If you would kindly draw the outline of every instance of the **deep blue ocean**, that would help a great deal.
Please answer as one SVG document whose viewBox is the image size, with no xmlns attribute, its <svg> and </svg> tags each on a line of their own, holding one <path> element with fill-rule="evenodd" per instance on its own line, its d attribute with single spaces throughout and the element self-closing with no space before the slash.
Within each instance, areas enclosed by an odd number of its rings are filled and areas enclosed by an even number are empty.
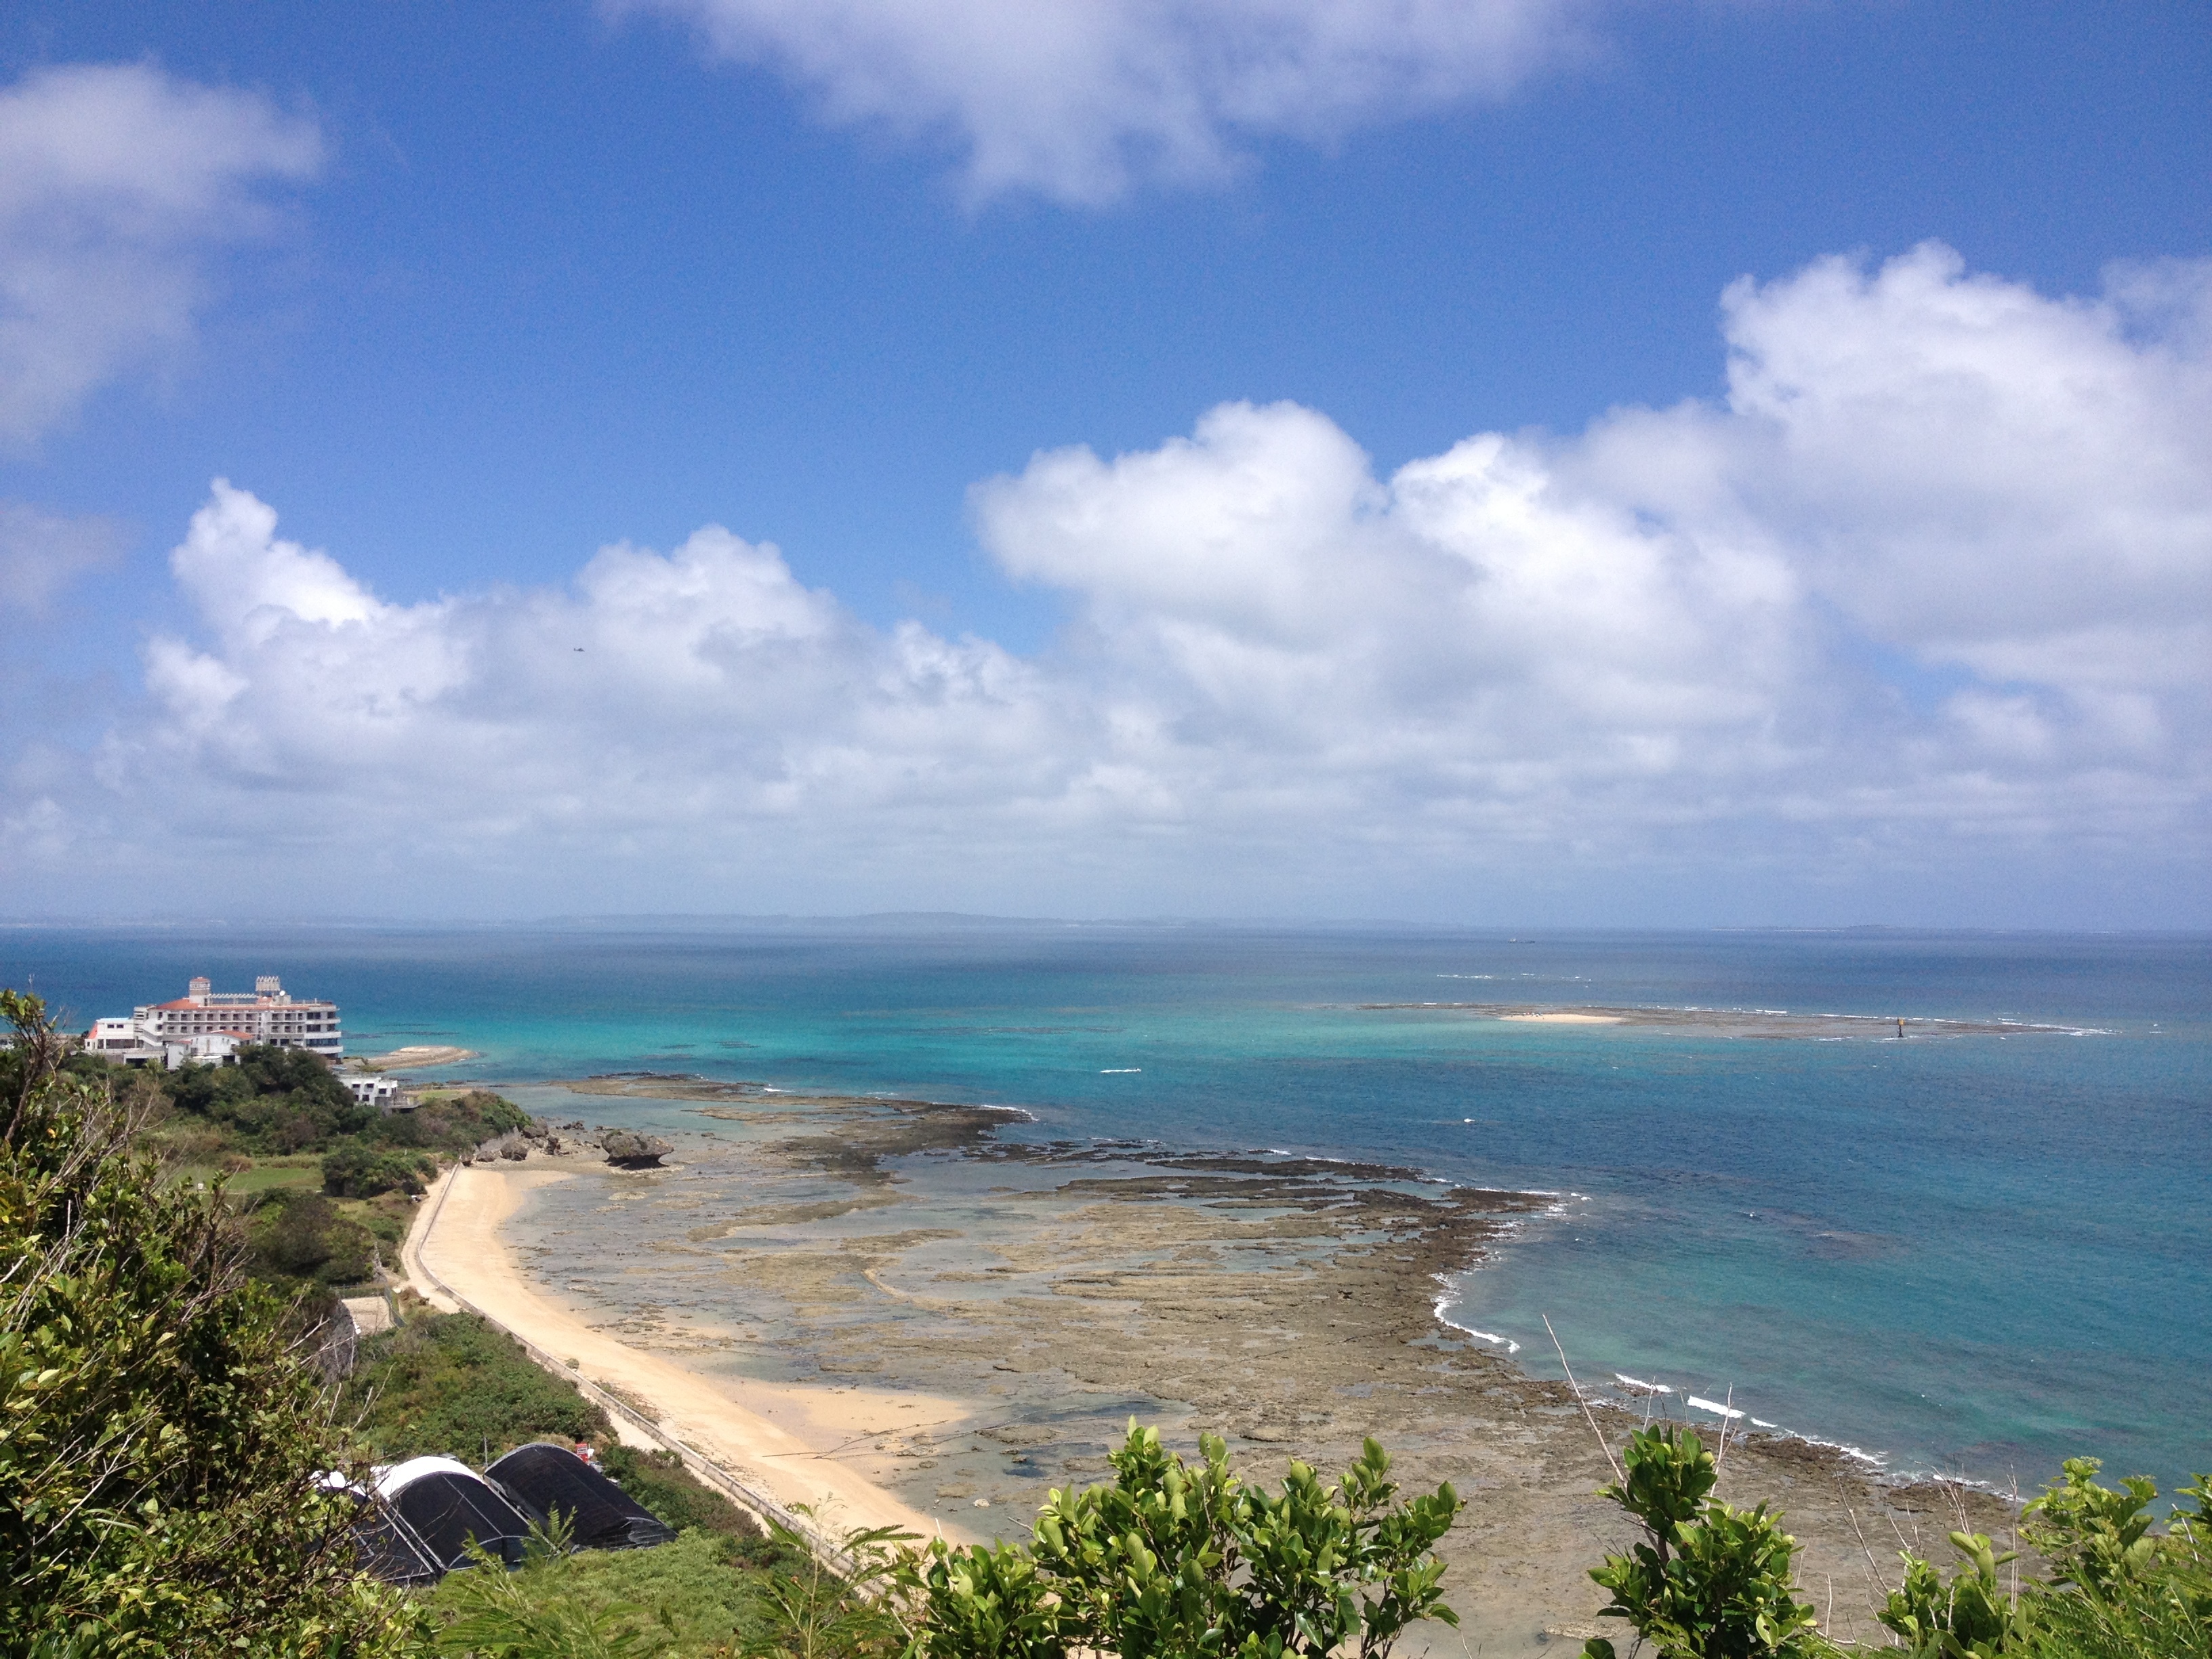
<svg viewBox="0 0 2212 1659">
<path fill-rule="evenodd" d="M 483 1054 L 451 1075 L 519 1082 L 634 1068 L 1025 1107 L 1041 1138 L 1137 1137 L 1191 1151 L 1261 1148 L 1407 1164 L 1448 1181 L 1558 1192 L 1563 1204 L 1458 1285 L 1446 1312 L 1458 1323 L 1519 1343 L 1518 1361 L 1556 1376 L 1545 1314 L 1585 1382 L 1621 1372 L 1744 1407 L 1762 1419 L 1917 1468 L 2033 1487 L 2074 1454 L 2172 1485 L 2212 1463 L 2212 940 L 2201 937 L 1972 935 L 1876 932 L 1630 934 L 993 924 L 927 919 L 837 924 L 748 923 L 420 931 L 341 927 L 0 930 L 0 983 L 33 986 L 77 1023 L 181 992 L 192 973 L 242 989 L 260 972 L 341 1004 L 350 1050 L 451 1042 Z M 1778 1042 L 1651 1028 L 1517 1025 L 1437 1009 L 1364 1010 L 1358 1005 L 1455 1000 L 1687 1006 L 2050 1023 L 2088 1034 Z"/>
</svg>

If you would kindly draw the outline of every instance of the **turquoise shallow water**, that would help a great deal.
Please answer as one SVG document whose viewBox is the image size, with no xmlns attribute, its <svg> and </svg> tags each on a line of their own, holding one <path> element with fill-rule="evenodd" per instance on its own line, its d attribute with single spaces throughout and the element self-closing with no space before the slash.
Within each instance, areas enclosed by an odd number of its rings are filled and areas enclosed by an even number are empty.
<svg viewBox="0 0 2212 1659">
<path fill-rule="evenodd" d="M 1531 1370 L 1556 1371 L 1540 1316 L 1548 1314 L 1585 1380 L 1622 1372 L 1741 1406 L 1764 1419 L 1917 1467 L 2034 1485 L 2077 1452 L 2172 1486 L 2212 1449 L 2212 939 L 1893 933 L 1605 935 L 913 924 L 646 929 L 7 931 L 0 933 L 0 982 L 35 986 L 82 1020 L 180 990 L 191 972 L 242 988 L 258 971 L 341 1002 L 354 1049 L 453 1041 L 485 1056 L 454 1073 L 521 1082 L 626 1068 L 1024 1106 L 1038 1137 L 1137 1136 L 1191 1150 L 1265 1148 L 1411 1164 L 1444 1180 L 1558 1191 L 1562 1207 L 1447 1293 L 1449 1317 L 1511 1342 Z M 1358 1004 L 1468 1000 L 1744 1008 L 2049 1022 L 2093 1034 L 1867 1042 L 1765 1041 L 1659 1029 L 1529 1027 L 1425 1009 L 1364 1010 Z"/>
</svg>

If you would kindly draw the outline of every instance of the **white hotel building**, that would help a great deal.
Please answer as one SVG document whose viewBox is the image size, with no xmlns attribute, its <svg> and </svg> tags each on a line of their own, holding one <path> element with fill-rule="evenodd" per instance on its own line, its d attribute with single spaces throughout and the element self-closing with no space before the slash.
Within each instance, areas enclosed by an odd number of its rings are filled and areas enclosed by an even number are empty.
<svg viewBox="0 0 2212 1659">
<path fill-rule="evenodd" d="M 116 1060 L 159 1060 L 172 1069 L 186 1060 L 225 1060 L 242 1044 L 254 1043 L 307 1049 L 335 1062 L 343 1054 L 338 1006 L 329 1001 L 296 1000 L 283 991 L 276 975 L 262 975 L 252 993 L 215 993 L 208 977 L 193 977 L 184 999 L 135 1008 L 130 1018 L 101 1018 L 84 1036 L 87 1050 Z"/>
</svg>

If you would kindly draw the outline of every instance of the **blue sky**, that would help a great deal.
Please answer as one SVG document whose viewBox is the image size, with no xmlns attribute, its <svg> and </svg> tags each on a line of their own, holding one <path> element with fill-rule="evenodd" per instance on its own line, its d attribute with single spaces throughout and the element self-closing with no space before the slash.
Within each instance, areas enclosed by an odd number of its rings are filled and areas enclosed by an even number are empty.
<svg viewBox="0 0 2212 1659">
<path fill-rule="evenodd" d="M 21 914 L 104 914 L 118 883 L 157 882 L 187 911 L 523 914 L 598 908 L 1449 915 L 1474 919 L 2204 925 L 2206 444 L 2202 442 L 2212 212 L 2212 23 L 2201 6 L 1563 3 L 1311 7 L 1298 0 L 1101 5 L 1122 32 L 1092 58 L 979 3 L 941 8 L 982 43 L 946 51 L 892 1 L 668 0 L 629 7 L 13 7 L 0 30 L 20 156 L 88 145 L 122 82 L 55 81 L 103 65 L 155 100 L 134 165 L 150 179 L 223 142 L 207 110 L 254 127 L 159 224 L 114 207 L 120 174 L 1 200 L 0 273 L 67 267 L 61 295 L 17 279 L 0 314 L 34 342 L 0 369 L 30 377 L 58 329 L 88 363 L 0 444 L 0 499 L 16 504 L 0 805 Z M 706 525 L 781 550 L 781 580 L 820 601 L 804 624 L 722 608 L 756 555 L 697 565 L 717 629 L 623 647 L 705 664 L 690 692 L 617 670 L 587 700 L 630 714 L 599 730 L 497 710 L 501 630 L 614 543 L 669 556 Z M 171 564 L 222 477 L 386 611 L 275 605 L 289 648 L 209 599 L 276 544 L 234 524 L 198 587 Z M 1478 434 L 1506 434 L 1559 522 L 1501 564 L 1480 525 L 1444 531 L 1391 481 Z M 1765 403 L 1732 386 L 1723 293 L 1743 277 L 1775 300 L 1735 358 L 1837 380 L 1835 420 L 1795 425 L 1828 382 Z M 2116 398 L 2142 475 L 2109 500 L 2040 494 Z M 1219 404 L 1296 405 L 1335 438 L 1279 417 L 1198 450 L 1245 461 L 1178 471 L 1173 447 Z M 1963 465 L 1957 501 L 1916 468 L 1950 433 L 1977 445 L 2017 418 L 2017 478 Z M 967 656 L 951 674 L 1006 722 L 984 744 L 901 640 L 902 623 Z M 1313 441 L 1365 452 L 1338 498 L 1271 517 Z M 190 288 L 173 327 L 91 305 L 113 271 Z M 1650 673 L 1560 721 L 1516 714 L 1648 652 Z M 1299 616 L 1377 597 L 1364 653 L 1333 658 Z M 1908 592 L 1990 522 L 2053 523 L 2050 544 L 1958 553 L 1951 588 Z M 1573 569 L 1591 611 L 1483 611 L 1497 594 Z M 1949 400 L 1927 326 L 1971 333 L 1985 396 Z M 1224 543 L 1154 530 L 1223 511 L 1260 538 L 1191 586 Z M 469 658 L 358 707 L 363 680 L 415 650 Z M 1406 617 L 1471 605 L 1458 641 L 1400 651 Z M 1659 538 L 1576 564 L 1591 514 Z M 329 743 L 254 710 L 325 698 Z M 1647 559 L 1703 561 L 1692 598 L 1651 587 Z M 1956 256 L 1917 283 L 1879 274 L 1932 241 Z M 426 766 L 463 728 L 501 762 Z M 1857 296 L 1826 300 L 1804 274 L 1840 257 Z M 1978 616 L 1980 600 L 2042 592 L 2049 615 Z M 1091 449 L 1100 471 L 1047 477 L 1033 456 Z M 1685 666 L 1741 646 L 1729 673 L 1692 687 Z M 768 714 L 745 690 L 768 673 L 798 700 Z M 1297 590 L 1259 620 L 1244 599 L 1279 579 Z M 1876 404 L 1889 439 L 1838 450 Z M 1444 548 L 1459 587 L 1425 587 Z"/>
</svg>

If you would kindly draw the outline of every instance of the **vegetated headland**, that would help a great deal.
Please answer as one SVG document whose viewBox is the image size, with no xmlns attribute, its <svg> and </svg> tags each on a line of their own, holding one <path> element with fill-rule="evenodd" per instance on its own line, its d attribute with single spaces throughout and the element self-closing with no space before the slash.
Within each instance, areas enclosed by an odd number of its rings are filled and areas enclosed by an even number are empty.
<svg viewBox="0 0 2212 1659">
<path fill-rule="evenodd" d="M 1133 1413 L 1186 1446 L 1215 1431 L 1256 1476 L 1277 1479 L 1291 1459 L 1342 1467 L 1370 1434 L 1389 1447 L 1409 1487 L 1450 1480 L 1469 1505 L 1443 1546 L 1466 1633 L 1498 1652 L 1593 1631 L 1602 1598 L 1586 1570 L 1633 1532 L 1618 1508 L 1595 1497 L 1609 1472 L 1593 1427 L 1614 1442 L 1667 1400 L 1624 1406 L 1542 1379 L 1437 1317 L 1440 1276 L 1465 1269 L 1553 1200 L 1546 1194 L 1443 1187 L 1408 1169 L 1271 1156 L 1173 1153 L 1136 1143 L 1043 1143 L 1001 1138 L 1008 1109 L 775 1091 L 691 1077 L 629 1073 L 557 1085 L 585 1112 L 592 1097 L 684 1102 L 701 1127 L 675 1138 L 674 1167 L 629 1175 L 568 1158 L 455 1177 L 532 1187 L 492 1204 L 514 1218 L 436 1252 L 459 1289 L 475 1285 L 522 1318 L 544 1320 L 548 1346 L 592 1334 L 602 1380 L 643 1395 L 704 1383 L 804 1446 L 689 1416 L 748 1477 L 797 1499 L 844 1490 L 858 1474 L 907 1513 L 956 1537 L 1019 1536 L 1047 1489 L 1097 1480 Z M 1833 1634 L 1869 1636 L 1902 1544 L 1931 1548 L 1953 1528 L 2002 1531 L 2013 1507 L 1991 1494 L 1947 1482 L 1892 1483 L 1848 1455 L 1797 1438 L 1703 1428 L 1722 1460 L 1723 1496 L 1786 1510 L 1806 1583 L 1834 1590 Z"/>
</svg>

